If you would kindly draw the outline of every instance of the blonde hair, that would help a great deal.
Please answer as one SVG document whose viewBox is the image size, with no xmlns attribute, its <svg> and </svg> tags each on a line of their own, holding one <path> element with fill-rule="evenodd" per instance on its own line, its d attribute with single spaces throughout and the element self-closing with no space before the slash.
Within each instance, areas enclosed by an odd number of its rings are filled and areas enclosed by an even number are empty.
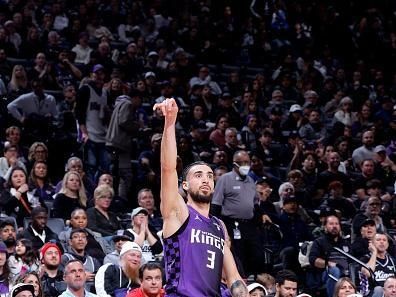
<svg viewBox="0 0 396 297">
<path fill-rule="evenodd" d="M 113 198 L 114 194 L 114 190 L 108 185 L 106 184 L 102 184 L 104 185 L 99 185 L 94 191 L 94 200 L 104 198 L 110 195 L 110 198 Z"/>
<path fill-rule="evenodd" d="M 46 152 L 47 158 L 48 156 L 48 149 L 46 145 L 42 142 L 35 142 L 30 146 L 28 154 L 28 160 L 31 161 L 32 161 L 34 157 L 35 151 L 39 146 L 43 147 L 43 148 Z"/>
<path fill-rule="evenodd" d="M 62 186 L 59 192 L 60 193 L 67 194 L 69 190 L 66 186 L 68 180 L 70 175 L 74 175 L 78 177 L 80 185 L 80 187 L 78 191 L 78 198 L 80 205 L 86 207 L 87 203 L 87 198 L 85 188 L 81 177 L 79 173 L 75 171 L 69 171 L 67 172 L 66 172 L 62 181 Z"/>
<path fill-rule="evenodd" d="M 27 74 L 26 73 L 25 68 L 21 65 L 18 64 L 13 67 L 11 79 L 8 86 L 10 92 L 11 91 L 17 91 L 21 88 L 27 88 L 28 84 Z M 19 67 L 22 71 L 22 73 L 23 77 L 19 78 L 16 77 L 16 71 Z"/>
</svg>

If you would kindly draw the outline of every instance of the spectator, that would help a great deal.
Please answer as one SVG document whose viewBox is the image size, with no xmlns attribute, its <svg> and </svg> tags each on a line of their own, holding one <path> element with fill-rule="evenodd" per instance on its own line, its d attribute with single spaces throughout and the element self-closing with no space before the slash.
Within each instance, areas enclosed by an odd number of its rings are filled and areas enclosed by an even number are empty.
<svg viewBox="0 0 396 297">
<path fill-rule="evenodd" d="M 15 252 L 16 240 L 16 235 L 15 224 L 13 221 L 5 219 L 0 222 L 0 237 L 1 241 L 5 244 L 7 248 L 7 252 L 11 255 Z"/>
<path fill-rule="evenodd" d="M 143 208 L 147 210 L 148 214 L 149 225 L 153 227 L 156 231 L 157 232 L 161 230 L 162 230 L 163 220 L 160 211 L 156 209 L 155 204 L 155 202 L 153 194 L 151 190 L 147 188 L 142 188 L 144 189 L 139 190 L 137 197 L 138 205 Z"/>
<path fill-rule="evenodd" d="M 249 296 L 252 297 L 263 297 L 267 295 L 267 291 L 264 286 L 258 283 L 251 283 L 251 284 L 247 286 L 249 292 Z"/>
<path fill-rule="evenodd" d="M 361 269 L 365 276 L 365 277 L 369 279 L 369 288 L 370 292 L 373 297 L 382 297 L 384 292 L 383 289 L 384 284 L 387 278 L 395 274 L 396 268 L 393 257 L 387 252 L 389 245 L 389 240 L 387 235 L 382 233 L 377 233 L 374 237 L 373 241 L 370 241 L 368 247 L 370 254 L 362 258 L 362 262 L 366 264 L 371 270 L 371 272 L 364 268 Z"/>
<path fill-rule="evenodd" d="M 228 127 L 229 127 L 229 123 L 228 118 L 224 115 L 219 115 L 216 120 L 216 124 L 215 128 L 211 133 L 209 137 L 209 138 L 215 145 L 221 149 L 224 148 L 225 144 L 225 132 Z"/>
<path fill-rule="evenodd" d="M 139 93 L 134 91 L 129 93 L 130 97 L 125 95 L 117 97 L 115 107 L 111 117 L 106 137 L 106 145 L 110 147 L 114 154 L 115 162 L 114 166 L 118 169 L 118 172 L 114 172 L 118 177 L 120 181 L 118 192 L 123 199 L 127 199 L 129 194 L 131 193 L 130 185 L 132 184 L 132 175 L 131 160 L 132 140 L 137 134 L 139 127 L 138 128 L 137 110 L 141 104 L 141 98 Z"/>
<path fill-rule="evenodd" d="M 42 264 L 40 268 L 41 282 L 42 283 L 44 296 L 53 297 L 57 297 L 66 289 L 66 285 L 63 278 L 63 273 L 60 268 L 61 260 L 62 253 L 58 245 L 49 242 L 44 245 L 40 250 L 40 259 Z"/>
<path fill-rule="evenodd" d="M 296 297 L 297 293 L 298 281 L 297 277 L 295 273 L 289 270 L 281 270 L 276 274 L 275 279 L 275 284 L 276 290 L 275 297 Z"/>
<path fill-rule="evenodd" d="M 340 216 L 342 218 L 346 220 L 352 220 L 356 213 L 356 209 L 351 199 L 347 198 L 343 196 L 343 184 L 338 181 L 334 181 L 329 184 L 329 196 L 320 206 L 321 209 L 328 207 L 336 211 Z"/>
<path fill-rule="evenodd" d="M 217 96 L 221 95 L 222 91 L 220 87 L 217 83 L 218 82 L 213 81 L 209 73 L 209 68 L 205 66 L 204 66 L 199 69 L 199 71 L 198 76 L 192 77 L 190 81 L 189 82 L 189 87 L 191 88 L 195 85 L 208 85 L 210 88 L 213 95 Z"/>
<path fill-rule="evenodd" d="M 357 291 L 356 287 L 354 283 L 350 278 L 346 277 L 341 277 L 337 282 L 334 289 L 334 297 L 347 297 L 357 293 Z"/>
<path fill-rule="evenodd" d="M 40 263 L 39 265 L 38 255 L 37 251 L 32 249 L 32 242 L 27 239 L 19 239 L 16 243 L 15 254 L 11 254 L 8 259 L 8 263 L 14 284 L 16 280 L 17 282 L 17 277 L 26 273 L 29 271 L 38 271 Z"/>
<path fill-rule="evenodd" d="M 148 211 L 142 207 L 138 207 L 133 210 L 131 216 L 131 227 L 133 228 L 128 228 L 124 234 L 130 237 L 136 243 L 141 247 L 142 251 L 142 261 L 143 263 L 155 261 L 155 256 L 162 252 L 162 245 L 160 240 L 158 236 L 155 231 L 148 223 Z"/>
<path fill-rule="evenodd" d="M 58 54 L 57 61 L 54 65 L 54 71 L 57 83 L 61 89 L 70 84 L 75 85 L 82 77 L 82 72 L 75 66 L 71 57 L 71 53 L 67 48 L 62 48 Z"/>
<path fill-rule="evenodd" d="M 33 272 L 28 272 L 24 274 L 19 276 L 16 282 L 17 284 L 20 283 L 28 284 L 33 285 L 34 289 L 34 292 L 33 297 L 44 297 L 43 292 L 42 284 L 41 283 L 40 278 L 37 272 L 35 272 L 31 271 Z"/>
<path fill-rule="evenodd" d="M 369 159 L 373 159 L 374 155 L 373 149 L 374 139 L 374 134 L 373 132 L 369 130 L 370 131 L 365 131 L 362 135 L 362 145 L 354 150 L 352 154 L 352 159 L 354 163 L 354 165 L 359 169 L 361 165 L 363 160 Z"/>
<path fill-rule="evenodd" d="M 25 228 L 23 232 L 18 237 L 30 240 L 32 242 L 32 246 L 34 250 L 38 250 L 46 243 L 58 240 L 58 235 L 51 230 L 47 225 L 48 217 L 47 210 L 42 207 L 34 207 L 31 213 L 32 221 L 27 228 Z"/>
<path fill-rule="evenodd" d="M 105 139 L 109 117 L 109 107 L 107 101 L 107 92 L 103 89 L 105 77 L 105 67 L 97 63 L 92 69 L 92 81 L 80 88 L 77 94 L 76 115 L 82 134 L 82 139 L 85 144 L 87 158 L 85 161 L 89 179 L 94 180 L 97 172 L 109 172 L 110 159 L 105 147 Z"/>
<path fill-rule="evenodd" d="M 28 160 L 29 169 L 31 169 L 34 163 L 37 161 L 47 162 L 48 158 L 48 149 L 46 145 L 42 142 L 34 142 L 30 147 L 29 149 Z"/>
<path fill-rule="evenodd" d="M 63 218 L 65 221 L 70 219 L 70 215 L 73 210 L 77 208 L 86 208 L 87 204 L 87 199 L 83 182 L 78 172 L 74 171 L 68 171 L 64 176 L 62 183 L 62 186 L 58 194 L 56 195 L 53 206 L 53 216 L 59 218 Z"/>
<path fill-rule="evenodd" d="M 390 277 L 388 277 L 384 284 L 384 297 L 394 297 L 396 293 L 396 277 L 392 276 Z"/>
<path fill-rule="evenodd" d="M 326 219 L 324 227 L 325 231 L 325 234 L 314 240 L 309 257 L 309 262 L 318 272 L 322 273 L 322 282 L 324 282 L 326 286 L 326 291 L 328 296 L 333 296 L 335 288 L 335 280 L 328 275 L 330 275 L 338 279 L 348 270 L 348 259 L 344 256 L 333 249 L 333 247 L 337 247 L 343 250 L 350 250 L 350 243 L 341 237 L 341 232 L 340 221 L 338 217 L 334 215 L 328 215 Z"/>
<path fill-rule="evenodd" d="M 22 65 L 15 65 L 13 69 L 11 79 L 7 87 L 8 91 L 9 101 L 10 102 L 14 99 L 28 92 L 28 80 L 27 75 L 25 69 Z"/>
<path fill-rule="evenodd" d="M 374 220 L 370 219 L 366 219 L 361 225 L 360 230 L 360 236 L 357 236 L 353 242 L 352 243 L 351 251 L 354 256 L 360 259 L 364 256 L 369 253 L 369 242 L 373 242 L 376 234 L 376 225 Z"/>
<path fill-rule="evenodd" d="M 308 121 L 306 124 L 302 125 L 300 129 L 299 130 L 299 134 L 303 140 L 308 141 L 314 141 L 318 143 L 325 139 L 326 135 L 326 129 L 320 118 L 320 112 L 317 110 L 313 110 L 309 112 Z"/>
<path fill-rule="evenodd" d="M 94 282 L 95 274 L 100 266 L 99 260 L 87 254 L 86 247 L 88 242 L 87 240 L 88 232 L 83 229 L 73 229 L 70 233 L 70 241 L 69 250 L 63 254 L 61 259 L 62 265 L 66 268 L 69 262 L 73 260 L 79 260 L 83 265 L 85 271 L 86 277 L 86 287 L 89 291 L 94 286 Z"/>
<path fill-rule="evenodd" d="M 353 100 L 349 97 L 345 97 L 340 100 L 338 111 L 335 112 L 333 121 L 336 122 L 340 122 L 347 126 L 352 126 L 353 123 L 357 121 L 357 117 L 355 112 L 352 111 L 352 106 Z"/>
<path fill-rule="evenodd" d="M 88 222 L 87 215 L 84 209 L 75 209 L 71 214 L 70 222 L 70 226 L 67 230 L 63 231 L 59 234 L 59 239 L 63 246 L 65 250 L 69 250 L 70 237 L 71 231 L 75 229 L 84 229 L 87 234 L 87 244 L 85 248 L 87 254 L 98 259 L 101 263 L 107 253 L 111 252 L 111 248 L 106 240 L 102 237 L 100 233 L 95 232 L 88 228 L 87 229 Z"/>
<path fill-rule="evenodd" d="M 36 161 L 33 165 L 29 178 L 29 187 L 32 191 L 35 196 L 44 201 L 53 201 L 53 197 L 55 193 L 55 189 L 49 180 L 47 164 L 43 161 Z"/>
<path fill-rule="evenodd" d="M 95 277 L 95 286 L 97 294 L 100 296 L 104 294 L 114 296 L 117 294 L 124 294 L 131 289 L 138 288 L 139 286 L 139 268 L 141 263 L 142 253 L 141 249 L 138 244 L 131 242 L 127 242 L 123 244 L 120 253 L 120 265 L 107 264 L 101 267 Z"/>
<path fill-rule="evenodd" d="M 83 64 L 85 65 L 89 63 L 90 59 L 90 55 L 93 50 L 88 44 L 89 36 L 86 32 L 83 32 L 79 34 L 78 43 L 72 49 L 72 50 L 76 55 L 75 59 L 74 60 L 76 64 Z"/>
<path fill-rule="evenodd" d="M 14 167 L 10 172 L 10 176 L 7 183 L 7 188 L 2 191 L 1 196 L 1 200 L 0 204 L 7 215 L 11 215 L 15 216 L 18 226 L 22 227 L 24 218 L 30 216 L 32 212 L 32 209 L 38 206 L 45 206 L 44 201 L 39 198 L 34 196 L 29 190 L 27 183 L 27 174 L 23 169 L 18 167 Z"/>
<path fill-rule="evenodd" d="M 34 286 L 30 284 L 29 284 L 20 283 L 14 286 L 13 286 L 9 295 L 11 297 L 33 297 L 34 295 Z"/>
<path fill-rule="evenodd" d="M 66 291 L 58 296 L 65 297 L 80 296 L 93 297 L 98 296 L 94 294 L 85 289 L 86 287 L 86 283 L 89 279 L 89 274 L 88 276 L 82 262 L 77 259 L 73 259 L 68 262 L 65 267 L 64 274 L 64 280 L 67 286 Z"/>
<path fill-rule="evenodd" d="M 17 167 L 21 168 L 26 171 L 26 168 L 23 162 L 20 161 L 18 157 L 18 147 L 14 144 L 12 144 L 8 142 L 6 142 L 4 146 L 4 157 L 0 157 L 0 177 L 4 179 L 4 180 L 8 180 L 10 176 L 10 174 L 13 168 Z"/>
<path fill-rule="evenodd" d="M 47 61 L 46 56 L 43 52 L 38 52 L 35 57 L 34 61 L 34 65 L 32 69 L 30 71 L 28 75 L 29 79 L 38 79 L 42 81 L 44 89 L 55 90 L 59 89 L 60 87 L 57 82 L 56 79 L 54 71 L 53 65 L 51 62 Z"/>
<path fill-rule="evenodd" d="M 141 283 L 140 288 L 135 289 L 131 291 L 127 294 L 127 297 L 142 297 L 146 296 L 157 297 L 165 297 L 165 292 L 162 286 L 162 281 L 164 276 L 162 267 L 156 263 L 147 263 L 142 266 L 139 270 L 139 278 Z"/>
<path fill-rule="evenodd" d="M 120 228 L 120 224 L 116 216 L 113 212 L 109 211 L 110 204 L 113 197 L 114 193 L 113 189 L 107 185 L 99 185 L 95 190 L 94 194 L 95 206 L 87 210 L 88 226 L 90 229 L 101 234 L 103 237 L 107 237 L 110 241 L 112 235 Z"/>
<path fill-rule="evenodd" d="M 127 235 L 124 235 L 128 232 L 125 230 L 118 230 L 116 235 L 113 236 L 112 239 L 114 243 L 114 250 L 106 255 L 103 262 L 104 264 L 108 264 L 119 265 L 120 261 L 120 254 L 123 244 L 127 242 L 132 242 L 133 240 L 132 238 Z"/>
</svg>

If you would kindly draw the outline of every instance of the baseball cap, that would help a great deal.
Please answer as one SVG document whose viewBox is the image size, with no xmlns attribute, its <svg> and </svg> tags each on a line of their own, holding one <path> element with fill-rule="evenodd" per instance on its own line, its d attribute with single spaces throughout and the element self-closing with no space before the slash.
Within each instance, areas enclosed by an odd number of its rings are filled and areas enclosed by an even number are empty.
<svg viewBox="0 0 396 297">
<path fill-rule="evenodd" d="M 116 234 L 116 235 L 113 236 L 112 239 L 114 242 L 117 242 L 121 240 L 129 241 L 133 241 L 133 239 L 128 235 L 126 234 L 131 234 L 127 231 L 123 230 L 118 230 Z"/>
<path fill-rule="evenodd" d="M 385 146 L 381 145 L 377 145 L 374 149 L 374 153 L 378 153 L 381 152 L 386 151 L 386 150 Z"/>
<path fill-rule="evenodd" d="M 93 73 L 97 73 L 96 72 L 101 70 L 103 71 L 104 70 L 104 66 L 100 64 L 97 64 L 93 66 L 92 71 Z"/>
<path fill-rule="evenodd" d="M 9 296 L 12 297 L 16 297 L 20 292 L 25 291 L 30 291 L 34 297 L 34 286 L 31 284 L 19 283 L 15 285 L 14 285 Z"/>
<path fill-rule="evenodd" d="M 361 223 L 360 228 L 362 227 L 369 226 L 374 226 L 376 225 L 374 220 L 370 219 L 367 219 L 365 220 Z"/>
<path fill-rule="evenodd" d="M 290 108 L 289 112 L 293 112 L 302 111 L 302 109 L 300 105 L 298 104 L 293 104 Z"/>
<path fill-rule="evenodd" d="M 120 256 L 121 256 L 126 253 L 130 251 L 131 251 L 135 250 L 140 252 L 141 254 L 142 252 L 142 251 L 140 247 L 137 243 L 131 241 L 127 241 L 129 242 L 124 243 L 122 247 L 120 252 Z"/>
<path fill-rule="evenodd" d="M 148 53 L 148 57 L 154 56 L 158 56 L 158 53 L 155 51 L 151 51 Z"/>
<path fill-rule="evenodd" d="M 260 288 L 264 291 L 265 295 L 267 295 L 267 291 L 265 287 L 262 285 L 256 282 L 249 284 L 247 287 L 249 293 L 250 293 L 254 290 L 258 288 Z"/>
<path fill-rule="evenodd" d="M 132 218 L 140 213 L 144 213 L 148 215 L 148 211 L 144 208 L 142 207 L 138 207 L 134 209 L 133 210 L 131 216 Z"/>
<path fill-rule="evenodd" d="M 162 134 L 160 133 L 156 133 L 154 134 L 153 134 L 151 138 L 151 142 L 157 141 L 161 141 L 162 137 Z"/>
<path fill-rule="evenodd" d="M 144 76 L 146 79 L 150 77 L 154 77 L 155 79 L 156 76 L 154 72 L 150 71 L 146 73 L 145 74 Z"/>
</svg>

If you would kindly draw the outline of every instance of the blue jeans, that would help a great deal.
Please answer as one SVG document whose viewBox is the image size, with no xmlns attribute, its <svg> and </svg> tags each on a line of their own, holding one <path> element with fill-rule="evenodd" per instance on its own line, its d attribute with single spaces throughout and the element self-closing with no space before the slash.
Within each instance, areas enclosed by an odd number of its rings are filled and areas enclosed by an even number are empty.
<svg viewBox="0 0 396 297">
<path fill-rule="evenodd" d="M 339 268 L 337 267 L 330 267 L 325 271 L 323 272 L 322 277 L 322 282 L 326 284 L 326 288 L 327 296 L 333 296 L 335 284 L 336 284 L 336 281 L 330 277 L 329 278 L 329 274 L 338 280 L 341 276 L 341 272 Z"/>
<path fill-rule="evenodd" d="M 96 181 L 99 176 L 103 173 L 110 173 L 110 167 L 111 161 L 110 156 L 106 148 L 105 143 L 98 143 L 88 140 L 84 146 L 84 158 L 86 169 L 87 175 L 92 181 Z"/>
</svg>

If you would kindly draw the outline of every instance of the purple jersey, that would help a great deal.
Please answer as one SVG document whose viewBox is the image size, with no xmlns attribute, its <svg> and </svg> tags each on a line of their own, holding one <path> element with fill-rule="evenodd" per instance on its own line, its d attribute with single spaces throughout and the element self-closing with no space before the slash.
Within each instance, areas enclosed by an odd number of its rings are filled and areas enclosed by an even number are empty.
<svg viewBox="0 0 396 297">
<path fill-rule="evenodd" d="M 220 287 L 223 262 L 225 238 L 223 228 L 218 219 L 212 216 L 208 218 L 201 215 L 195 210 L 188 205 L 189 217 L 176 233 L 169 237 L 164 239 L 164 251 L 167 282 L 165 287 L 166 291 L 166 296 L 171 297 L 179 296 L 198 297 L 216 297 L 220 296 Z"/>
</svg>

